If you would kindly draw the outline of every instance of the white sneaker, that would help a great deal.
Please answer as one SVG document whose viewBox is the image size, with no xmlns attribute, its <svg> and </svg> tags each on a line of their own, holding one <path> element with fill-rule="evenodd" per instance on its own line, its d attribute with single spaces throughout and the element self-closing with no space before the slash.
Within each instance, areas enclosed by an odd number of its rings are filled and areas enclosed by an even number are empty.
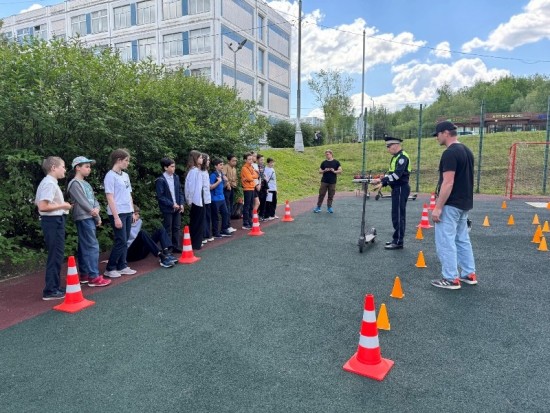
<svg viewBox="0 0 550 413">
<path fill-rule="evenodd" d="M 279 217 L 275 215 L 273 218 L 275 219 L 279 219 Z"/>
<path fill-rule="evenodd" d="M 206 240 L 209 242 L 211 242 L 215 240 L 215 238 L 213 237 L 211 237 Z"/>
<path fill-rule="evenodd" d="M 232 227 L 228 227 L 230 228 L 227 228 L 227 232 L 228 232 L 232 233 L 238 231 L 234 228 Z"/>
<path fill-rule="evenodd" d="M 111 278 L 117 278 L 121 277 L 121 273 L 115 270 L 110 270 L 112 271 L 106 271 L 104 272 L 104 276 Z"/>
<path fill-rule="evenodd" d="M 203 246 L 205 243 L 206 245 L 208 241 L 205 239 L 203 239 L 202 242 Z"/>
<path fill-rule="evenodd" d="M 127 267 L 121 270 L 118 270 L 119 273 L 123 275 L 133 275 L 137 273 L 137 271 L 130 268 L 131 267 Z"/>
<path fill-rule="evenodd" d="M 267 220 L 270 221 L 275 220 L 275 217 L 268 217 Z"/>
</svg>

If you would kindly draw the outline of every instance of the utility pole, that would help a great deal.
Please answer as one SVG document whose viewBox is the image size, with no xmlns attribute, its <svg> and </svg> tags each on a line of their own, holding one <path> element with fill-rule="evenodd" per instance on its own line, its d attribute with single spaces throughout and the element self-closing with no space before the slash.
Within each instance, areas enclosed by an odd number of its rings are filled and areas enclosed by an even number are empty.
<svg viewBox="0 0 550 413">
<path fill-rule="evenodd" d="M 300 124 L 301 114 L 301 43 L 302 9 L 302 0 L 299 0 L 298 2 L 299 8 L 298 15 L 298 57 L 297 80 L 297 116 L 295 136 L 295 141 L 294 148 L 296 152 L 304 152 L 303 138 Z"/>
<path fill-rule="evenodd" d="M 363 29 L 363 44 L 362 67 L 362 87 L 361 102 L 361 106 L 363 117 L 362 145 L 362 169 L 361 176 L 362 178 L 366 176 L 366 128 L 367 124 L 366 119 L 367 114 L 364 103 L 365 83 L 365 45 L 366 33 Z"/>
</svg>

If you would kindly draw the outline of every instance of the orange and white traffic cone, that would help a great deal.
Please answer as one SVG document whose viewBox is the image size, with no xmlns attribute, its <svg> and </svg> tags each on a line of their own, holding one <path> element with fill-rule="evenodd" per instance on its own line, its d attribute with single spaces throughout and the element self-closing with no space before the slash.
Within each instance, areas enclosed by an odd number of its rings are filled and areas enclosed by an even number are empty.
<svg viewBox="0 0 550 413">
<path fill-rule="evenodd" d="M 249 231 L 248 235 L 251 236 L 261 236 L 265 234 L 265 233 L 261 231 L 260 226 L 257 210 L 253 210 L 253 222 L 251 231 Z"/>
<path fill-rule="evenodd" d="M 374 296 L 368 293 L 365 298 L 363 317 L 361 326 L 359 343 L 357 351 L 345 364 L 342 368 L 346 371 L 365 376 L 377 380 L 382 381 L 394 364 L 394 361 L 382 358 L 379 344 L 377 324 L 375 309 Z"/>
<path fill-rule="evenodd" d="M 96 304 L 95 302 L 84 298 L 81 290 L 79 276 L 77 270 L 74 256 L 69 256 L 68 261 L 68 266 L 65 297 L 63 303 L 53 307 L 54 310 L 70 313 L 74 313 Z"/>
<path fill-rule="evenodd" d="M 423 210 L 420 223 L 417 226 L 417 228 L 422 228 L 424 229 L 431 228 L 434 226 L 430 225 L 428 213 L 428 208 L 427 204 L 423 204 Z"/>
<path fill-rule="evenodd" d="M 290 222 L 294 221 L 294 219 L 291 215 L 291 214 L 289 202 L 288 199 L 285 204 L 285 214 L 283 219 L 282 222 Z"/>
<path fill-rule="evenodd" d="M 199 261 L 201 258 L 195 256 L 193 250 L 188 226 L 184 226 L 184 233 L 182 250 L 182 254 L 178 261 L 179 263 L 184 264 L 192 264 Z"/>
<path fill-rule="evenodd" d="M 436 204 L 435 193 L 432 193 L 430 198 L 430 202 L 429 209 L 431 211 L 435 209 Z"/>
</svg>

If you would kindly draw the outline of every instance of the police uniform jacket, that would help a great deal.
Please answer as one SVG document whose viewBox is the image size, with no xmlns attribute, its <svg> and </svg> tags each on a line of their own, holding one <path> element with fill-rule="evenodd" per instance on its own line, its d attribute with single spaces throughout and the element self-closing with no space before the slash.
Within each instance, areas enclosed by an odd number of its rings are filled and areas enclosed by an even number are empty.
<svg viewBox="0 0 550 413">
<path fill-rule="evenodd" d="M 401 150 L 391 158 L 390 167 L 386 176 L 380 180 L 383 186 L 389 186 L 393 188 L 396 187 L 408 184 L 411 168 L 409 155 L 405 151 Z"/>
</svg>

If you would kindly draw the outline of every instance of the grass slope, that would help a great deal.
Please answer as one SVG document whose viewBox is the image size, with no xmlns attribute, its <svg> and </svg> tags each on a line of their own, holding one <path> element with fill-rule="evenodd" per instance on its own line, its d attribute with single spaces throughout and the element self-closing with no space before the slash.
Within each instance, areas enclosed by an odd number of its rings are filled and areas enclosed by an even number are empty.
<svg viewBox="0 0 550 413">
<path fill-rule="evenodd" d="M 317 194 L 320 177 L 317 169 L 324 158 L 324 151 L 329 148 L 333 150 L 335 157 L 342 165 L 343 172 L 338 182 L 337 191 L 353 191 L 356 186 L 351 182 L 354 174 L 362 172 L 362 143 L 351 143 L 349 144 L 337 144 L 306 148 L 304 153 L 298 153 L 291 149 L 266 149 L 261 151 L 265 158 L 272 157 L 276 163 L 279 197 L 281 201 L 298 199 Z M 545 142 L 545 131 L 541 132 L 524 132 L 489 134 L 484 135 L 481 160 L 480 192 L 487 194 L 504 194 L 508 167 L 509 149 L 514 142 Z M 420 192 L 429 193 L 434 191 L 437 181 L 439 160 L 444 148 L 440 147 L 434 137 L 421 140 L 419 188 Z M 366 163 L 365 170 L 375 174 L 387 171 L 391 157 L 387 151 L 383 141 L 373 141 L 366 144 Z M 403 147 L 411 158 L 412 170 L 410 183 L 413 191 L 416 187 L 416 179 L 418 144 L 416 139 L 404 140 Z M 479 136 L 464 136 L 458 139 L 474 152 L 476 180 L 479 152 Z M 541 145 L 538 150 L 542 155 L 545 146 Z M 542 166 L 542 160 L 536 164 Z"/>
</svg>

